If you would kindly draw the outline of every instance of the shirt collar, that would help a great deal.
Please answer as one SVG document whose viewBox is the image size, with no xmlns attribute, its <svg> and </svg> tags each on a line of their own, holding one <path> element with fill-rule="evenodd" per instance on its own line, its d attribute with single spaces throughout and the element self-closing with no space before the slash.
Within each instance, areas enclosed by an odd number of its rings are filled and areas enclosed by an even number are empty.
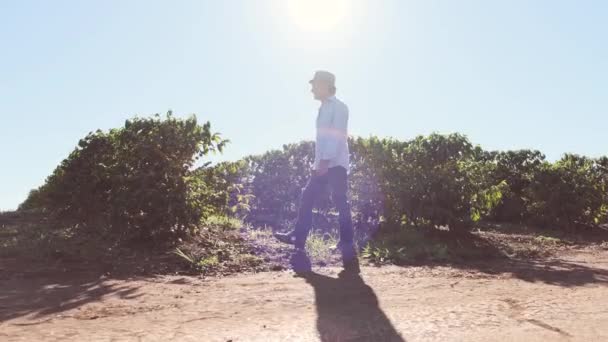
<svg viewBox="0 0 608 342">
<path fill-rule="evenodd" d="M 336 96 L 334 95 L 331 96 L 326 99 L 327 100 L 322 101 L 322 104 L 328 103 L 336 100 Z"/>
</svg>

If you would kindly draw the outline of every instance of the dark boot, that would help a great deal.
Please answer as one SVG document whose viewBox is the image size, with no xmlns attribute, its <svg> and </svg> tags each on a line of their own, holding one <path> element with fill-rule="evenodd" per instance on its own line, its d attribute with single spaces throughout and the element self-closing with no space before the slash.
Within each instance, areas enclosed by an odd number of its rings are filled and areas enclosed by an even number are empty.
<svg viewBox="0 0 608 342">
<path fill-rule="evenodd" d="M 311 262 L 306 253 L 303 249 L 297 249 L 292 255 L 290 259 L 290 264 L 294 272 L 298 275 L 304 275 L 312 271 Z"/>
<path fill-rule="evenodd" d="M 360 269 L 359 262 L 356 251 L 355 247 L 352 244 L 348 245 L 342 245 L 341 247 L 343 267 L 344 269 L 338 276 L 345 276 L 351 274 L 355 275 L 360 273 Z"/>
</svg>

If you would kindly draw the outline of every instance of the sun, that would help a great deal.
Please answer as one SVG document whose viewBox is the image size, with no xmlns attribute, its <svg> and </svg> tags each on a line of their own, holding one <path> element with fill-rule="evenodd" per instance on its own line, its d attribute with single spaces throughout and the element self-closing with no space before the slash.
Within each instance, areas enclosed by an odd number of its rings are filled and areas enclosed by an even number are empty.
<svg viewBox="0 0 608 342">
<path fill-rule="evenodd" d="M 350 9 L 348 0 L 287 0 L 286 3 L 290 20 L 302 30 L 311 31 L 317 31 L 328 32 L 339 28 L 348 14 Z"/>
</svg>

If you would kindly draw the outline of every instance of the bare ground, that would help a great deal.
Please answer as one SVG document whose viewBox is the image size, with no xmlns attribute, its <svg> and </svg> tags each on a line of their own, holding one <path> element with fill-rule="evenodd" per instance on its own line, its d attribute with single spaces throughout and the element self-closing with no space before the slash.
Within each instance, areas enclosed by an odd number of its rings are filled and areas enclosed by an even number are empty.
<svg viewBox="0 0 608 342">
<path fill-rule="evenodd" d="M 608 341 L 608 252 L 600 247 L 565 251 L 556 257 L 533 261 L 503 260 L 445 266 L 363 267 L 362 277 L 338 278 L 336 267 L 315 268 L 316 273 L 302 279 L 286 271 L 236 275 L 211 279 L 189 276 L 108 277 L 89 269 L 63 271 L 42 265 L 35 268 L 24 267 L 19 261 L 6 258 L 0 260 L 0 340 L 7 341 L 489 341 Z"/>
</svg>

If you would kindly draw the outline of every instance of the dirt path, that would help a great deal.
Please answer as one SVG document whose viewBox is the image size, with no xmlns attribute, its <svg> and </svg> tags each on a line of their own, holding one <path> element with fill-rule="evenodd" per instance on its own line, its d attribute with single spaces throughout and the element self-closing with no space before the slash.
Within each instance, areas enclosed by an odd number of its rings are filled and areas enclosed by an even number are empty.
<svg viewBox="0 0 608 342">
<path fill-rule="evenodd" d="M 89 274 L 63 274 L 39 272 L 1 275 L 0 285 L 0 340 L 5 341 L 489 341 L 608 341 L 608 251 L 572 255 L 539 263 L 526 262 L 460 267 L 364 267 L 361 278 L 338 279 L 336 269 L 326 268 L 307 278 L 299 278 L 288 272 L 274 272 L 226 277 L 222 279 L 202 280 L 192 277 L 168 277 L 121 279 L 107 279 Z"/>
</svg>

